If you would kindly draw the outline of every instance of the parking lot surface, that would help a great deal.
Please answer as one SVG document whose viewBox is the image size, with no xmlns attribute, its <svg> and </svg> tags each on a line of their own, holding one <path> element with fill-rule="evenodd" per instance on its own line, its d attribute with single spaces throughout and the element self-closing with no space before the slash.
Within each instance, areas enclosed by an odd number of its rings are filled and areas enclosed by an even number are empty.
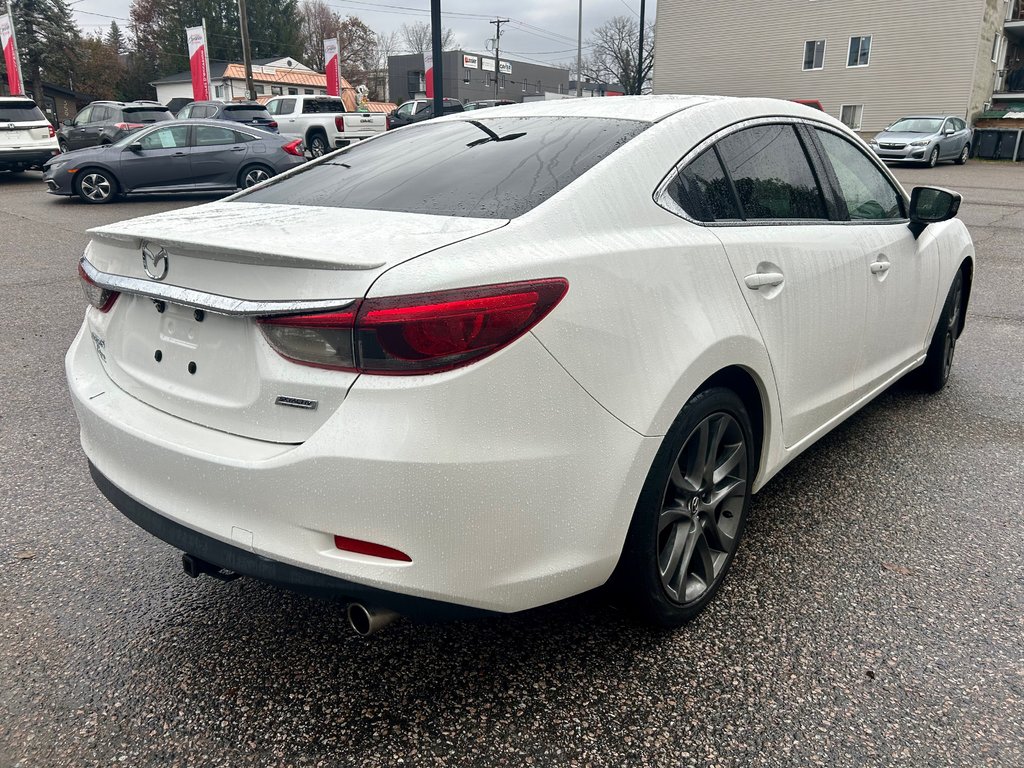
<svg viewBox="0 0 1024 768">
<path fill-rule="evenodd" d="M 664 633 L 638 627 L 592 595 L 512 617 L 443 624 L 397 623 L 366 641 L 350 632 L 340 604 L 303 597 L 243 578 L 229 584 L 184 576 L 178 553 L 129 523 L 100 496 L 89 477 L 64 381 L 63 355 L 80 325 L 84 303 L 75 269 L 92 225 L 203 202 L 195 198 L 142 198 L 99 207 L 45 195 L 39 173 L 0 179 L 0 467 L 0 767 L 99 766 L 567 765 L 654 766 L 1024 766 L 1024 280 L 1024 165 L 971 162 L 967 166 L 896 170 L 907 187 L 928 182 L 963 192 L 962 216 L 977 243 L 977 279 L 949 387 L 933 398 L 898 387 L 878 399 L 792 463 L 755 498 L 747 533 L 727 582 L 709 611 L 679 631 Z"/>
</svg>

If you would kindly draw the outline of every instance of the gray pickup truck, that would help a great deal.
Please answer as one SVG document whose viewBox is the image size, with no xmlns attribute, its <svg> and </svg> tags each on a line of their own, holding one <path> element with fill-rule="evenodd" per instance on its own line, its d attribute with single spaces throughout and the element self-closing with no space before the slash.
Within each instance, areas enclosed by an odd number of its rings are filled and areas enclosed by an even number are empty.
<svg viewBox="0 0 1024 768">
<path fill-rule="evenodd" d="M 332 150 L 346 146 L 355 141 L 378 135 L 386 130 L 386 116 L 382 113 L 352 112 L 347 110 L 342 99 L 334 96 L 302 95 L 275 96 L 266 103 L 267 109 L 277 122 L 280 133 L 302 139 L 313 157 L 319 157 Z"/>
</svg>

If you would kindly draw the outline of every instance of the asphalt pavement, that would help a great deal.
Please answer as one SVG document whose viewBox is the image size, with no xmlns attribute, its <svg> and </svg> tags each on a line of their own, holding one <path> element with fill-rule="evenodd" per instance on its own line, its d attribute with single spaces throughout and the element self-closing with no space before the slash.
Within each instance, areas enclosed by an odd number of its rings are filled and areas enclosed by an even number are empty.
<svg viewBox="0 0 1024 768">
<path fill-rule="evenodd" d="M 966 167 L 897 170 L 903 182 L 940 184 L 960 190 L 978 254 L 973 299 L 949 386 L 936 397 L 898 388 L 886 393 L 791 464 L 756 497 L 745 539 L 726 584 L 708 611 L 680 631 L 658 633 L 631 623 L 594 594 L 516 616 L 445 624 L 398 623 L 367 640 L 350 632 L 340 604 L 295 595 L 245 578 L 228 584 L 183 575 L 178 553 L 129 523 L 100 496 L 89 477 L 64 379 L 63 356 L 81 322 L 84 302 L 75 269 L 92 225 L 203 202 L 194 198 L 143 198 L 97 207 L 45 195 L 39 173 L 0 179 L 0 671 L 0 768 L 111 766 L 1024 766 L 1024 171 L 1024 164 L 970 162 Z"/>
</svg>

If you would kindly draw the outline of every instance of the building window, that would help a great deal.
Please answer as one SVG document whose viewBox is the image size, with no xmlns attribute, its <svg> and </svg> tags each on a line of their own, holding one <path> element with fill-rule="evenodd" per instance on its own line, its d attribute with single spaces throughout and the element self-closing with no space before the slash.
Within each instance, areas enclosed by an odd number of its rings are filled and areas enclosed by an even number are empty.
<svg viewBox="0 0 1024 768">
<path fill-rule="evenodd" d="M 271 86 L 271 95 L 278 96 L 282 95 L 283 91 L 281 86 Z"/>
<path fill-rule="evenodd" d="M 863 105 L 842 105 L 840 118 L 844 124 L 853 130 L 857 131 L 861 130 Z"/>
<path fill-rule="evenodd" d="M 558 93 L 561 94 L 563 93 L 563 83 L 560 82 L 558 85 Z"/>
<path fill-rule="evenodd" d="M 500 79 L 500 83 L 499 87 L 503 90 L 506 86 L 506 75 L 502 74 Z"/>
<path fill-rule="evenodd" d="M 304 89 L 303 91 L 305 95 L 314 95 L 314 90 L 312 89 Z"/>
<path fill-rule="evenodd" d="M 848 67 L 857 67 L 868 66 L 872 39 L 870 35 L 860 37 L 851 37 L 849 45 Z"/>
<path fill-rule="evenodd" d="M 471 80 L 471 71 L 467 67 L 464 71 L 464 76 L 463 80 L 464 84 L 470 84 Z"/>
<path fill-rule="evenodd" d="M 326 95 L 326 90 L 324 89 L 320 89 L 319 94 L 322 95 Z"/>
<path fill-rule="evenodd" d="M 290 88 L 292 87 L 288 88 L 288 95 L 298 95 L 298 89 L 296 88 Z"/>
<path fill-rule="evenodd" d="M 541 93 L 542 88 L 542 84 L 540 80 L 538 80 L 536 84 L 536 93 Z"/>
<path fill-rule="evenodd" d="M 1000 53 L 1002 38 L 1000 34 L 996 33 L 993 42 L 991 61 L 994 63 L 998 63 Z"/>
<path fill-rule="evenodd" d="M 522 83 L 522 92 L 527 94 L 528 90 L 528 85 L 527 81 L 524 80 Z"/>
<path fill-rule="evenodd" d="M 823 68 L 826 40 L 809 40 L 805 42 L 803 65 L 803 70 L 819 70 Z"/>
<path fill-rule="evenodd" d="M 254 84 L 255 91 L 256 93 L 261 95 L 265 94 L 265 86 L 261 84 Z"/>
</svg>

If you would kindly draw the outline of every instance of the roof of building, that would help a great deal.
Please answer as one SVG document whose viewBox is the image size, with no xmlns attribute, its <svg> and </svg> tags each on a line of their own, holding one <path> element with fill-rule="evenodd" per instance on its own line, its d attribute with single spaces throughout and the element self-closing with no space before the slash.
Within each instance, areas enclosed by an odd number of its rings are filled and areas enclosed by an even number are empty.
<svg viewBox="0 0 1024 768">
<path fill-rule="evenodd" d="M 266 69 L 254 69 L 253 78 L 255 82 L 275 84 L 303 85 L 325 87 L 326 83 L 326 75 L 306 69 L 294 69 L 277 67 Z M 221 79 L 225 78 L 245 80 L 245 64 L 220 61 L 210 61 L 210 79 Z M 151 86 L 191 82 L 191 71 L 183 71 L 152 81 Z M 266 67 L 259 62 L 279 61 L 282 57 L 272 59 L 253 61 L 253 67 Z"/>
</svg>

